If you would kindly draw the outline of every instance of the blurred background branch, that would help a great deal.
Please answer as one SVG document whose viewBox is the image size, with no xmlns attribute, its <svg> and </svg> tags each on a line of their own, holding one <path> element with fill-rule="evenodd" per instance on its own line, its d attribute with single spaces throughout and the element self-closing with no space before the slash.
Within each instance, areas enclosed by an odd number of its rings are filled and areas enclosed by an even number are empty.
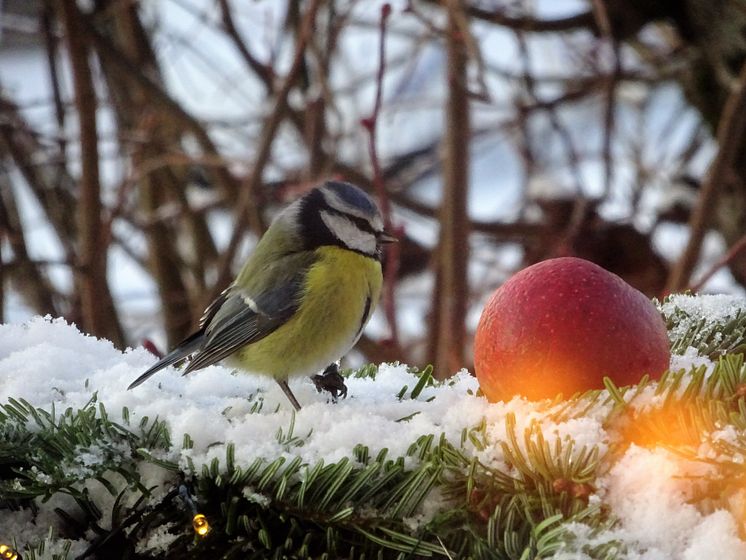
<svg viewBox="0 0 746 560">
<path fill-rule="evenodd" d="M 740 1 L 518 0 L 414 0 L 392 3 L 383 21 L 384 2 L 329 0 L 232 2 L 228 0 L 167 0 L 157 3 L 115 0 L 4 0 L 0 10 L 0 320 L 21 321 L 36 313 L 61 316 L 121 347 L 153 339 L 160 348 L 175 343 L 194 327 L 206 301 L 223 288 L 277 210 L 322 180 L 337 178 L 357 183 L 391 207 L 390 219 L 401 237 L 397 255 L 387 257 L 387 303 L 373 318 L 352 359 L 436 363 L 439 377 L 470 365 L 470 340 L 481 306 L 492 291 L 520 267 L 554 256 L 573 255 L 593 260 L 653 297 L 686 287 L 743 294 L 746 283 L 746 167 L 742 111 L 746 15 Z"/>
</svg>

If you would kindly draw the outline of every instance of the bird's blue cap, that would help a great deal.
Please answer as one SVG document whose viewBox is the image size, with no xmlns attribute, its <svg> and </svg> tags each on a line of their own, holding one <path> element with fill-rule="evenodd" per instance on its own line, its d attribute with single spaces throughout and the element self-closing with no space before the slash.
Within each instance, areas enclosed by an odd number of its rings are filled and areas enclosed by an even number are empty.
<svg viewBox="0 0 746 560">
<path fill-rule="evenodd" d="M 353 185 L 345 182 L 335 181 L 327 181 L 324 186 L 335 193 L 341 200 L 352 207 L 357 208 L 370 215 L 375 215 L 378 211 L 377 207 L 374 202 L 364 191 Z"/>
</svg>

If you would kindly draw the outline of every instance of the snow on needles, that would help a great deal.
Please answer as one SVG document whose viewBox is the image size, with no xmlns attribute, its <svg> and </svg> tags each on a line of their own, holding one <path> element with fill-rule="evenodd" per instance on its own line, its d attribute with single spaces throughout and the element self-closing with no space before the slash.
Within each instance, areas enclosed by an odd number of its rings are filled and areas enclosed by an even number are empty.
<svg viewBox="0 0 746 560">
<path fill-rule="evenodd" d="M 226 443 L 233 442 L 237 464 L 252 462 L 256 457 L 300 456 L 304 462 L 335 462 L 350 456 L 356 444 L 368 445 L 372 455 L 388 447 L 389 457 L 404 456 L 410 444 L 423 434 L 443 435 L 458 446 L 462 430 L 486 420 L 488 437 L 492 446 L 486 450 L 466 449 L 494 468 L 505 468 L 499 441 L 506 437 L 506 417 L 513 412 L 519 435 L 534 420 L 539 423 L 546 438 L 572 439 L 578 449 L 597 445 L 603 454 L 613 436 L 603 428 L 604 410 L 591 411 L 587 416 L 559 423 L 550 420 L 545 407 L 516 398 L 506 403 L 490 404 L 475 395 L 479 384 L 466 372 L 457 373 L 449 384 L 425 388 L 416 400 L 396 397 L 405 384 L 412 390 L 417 380 L 401 365 L 382 365 L 375 379 L 350 377 L 347 382 L 350 397 L 333 405 L 306 379 L 291 380 L 291 385 L 303 408 L 295 417 L 294 433 L 305 439 L 305 445 L 291 449 L 277 442 L 278 428 L 287 431 L 292 419 L 292 408 L 273 379 L 237 373 L 215 365 L 185 377 L 171 367 L 130 392 L 126 386 L 155 360 L 144 348 L 119 352 L 109 342 L 86 336 L 62 320 L 36 318 L 23 325 L 0 325 L 0 402 L 22 398 L 43 409 L 85 406 L 95 392 L 113 420 L 121 423 L 121 410 L 128 407 L 132 426 L 144 415 L 166 420 L 173 442 L 181 442 L 185 433 L 194 441 L 193 449 L 183 450 L 175 443 L 169 459 L 185 464 L 188 455 L 198 469 L 217 456 L 223 463 Z M 586 535 L 581 524 L 574 527 L 578 545 L 556 553 L 556 559 L 583 559 L 582 539 L 618 539 L 626 545 L 628 558 L 644 560 L 691 559 L 711 556 L 723 560 L 746 558 L 746 544 L 738 537 L 738 525 L 743 522 L 727 511 L 701 512 L 687 502 L 686 476 L 692 474 L 688 463 L 661 449 L 645 449 L 632 445 L 617 463 L 595 481 L 596 493 L 591 499 L 603 503 L 620 522 L 604 534 Z M 45 538 L 48 525 L 30 522 L 28 512 L 0 511 L 0 527 L 10 529 L 18 541 Z M 169 476 L 156 467 L 142 474 L 153 484 L 163 484 Z M 53 522 L 52 503 L 39 503 L 41 520 Z M 95 448 L 82 455 L 80 469 L 95 461 Z M 264 401 L 261 412 L 249 414 L 258 398 Z M 433 509 L 435 503 L 424 503 L 423 512 Z M 691 356 L 691 365 L 701 363 L 701 357 Z M 677 368 L 686 365 L 686 359 L 677 358 Z"/>
<path fill-rule="evenodd" d="M 694 295 L 686 294 L 673 294 L 660 305 L 660 309 L 664 316 L 670 317 L 678 314 L 678 318 L 670 334 L 673 340 L 694 329 L 698 332 L 693 342 L 699 342 L 699 335 L 712 331 L 746 312 L 743 297 L 733 295 L 717 294 Z"/>
</svg>

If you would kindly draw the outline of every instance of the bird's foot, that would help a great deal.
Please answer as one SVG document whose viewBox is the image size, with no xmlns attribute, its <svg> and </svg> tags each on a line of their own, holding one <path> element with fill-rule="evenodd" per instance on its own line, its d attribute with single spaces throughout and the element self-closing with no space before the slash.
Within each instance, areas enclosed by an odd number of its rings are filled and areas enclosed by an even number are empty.
<svg viewBox="0 0 746 560">
<path fill-rule="evenodd" d="M 344 381 L 344 377 L 339 373 L 339 367 L 337 363 L 332 363 L 326 368 L 322 374 L 318 374 L 311 377 L 318 392 L 326 391 L 330 393 L 335 403 L 339 397 L 346 398 L 348 392 Z"/>
</svg>

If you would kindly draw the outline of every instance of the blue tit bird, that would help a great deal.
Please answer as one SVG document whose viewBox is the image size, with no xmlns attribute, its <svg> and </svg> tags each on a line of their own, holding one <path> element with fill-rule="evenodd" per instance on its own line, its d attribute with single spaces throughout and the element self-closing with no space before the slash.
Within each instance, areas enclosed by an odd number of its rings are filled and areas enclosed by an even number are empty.
<svg viewBox="0 0 746 560">
<path fill-rule="evenodd" d="M 382 285 L 381 257 L 383 244 L 396 240 L 384 230 L 382 215 L 374 201 L 360 189 L 348 183 L 329 181 L 309 192 L 282 211 L 272 223 L 231 285 L 207 307 L 200 321 L 198 330 L 136 379 L 128 388 L 134 388 L 163 368 L 189 358 L 184 375 L 224 360 L 231 367 L 274 378 L 297 411 L 301 408 L 288 384 L 288 378 L 312 375 L 326 368 L 324 376 L 314 376 L 318 389 L 347 392 L 335 364 L 357 342 L 379 299 Z"/>
</svg>

